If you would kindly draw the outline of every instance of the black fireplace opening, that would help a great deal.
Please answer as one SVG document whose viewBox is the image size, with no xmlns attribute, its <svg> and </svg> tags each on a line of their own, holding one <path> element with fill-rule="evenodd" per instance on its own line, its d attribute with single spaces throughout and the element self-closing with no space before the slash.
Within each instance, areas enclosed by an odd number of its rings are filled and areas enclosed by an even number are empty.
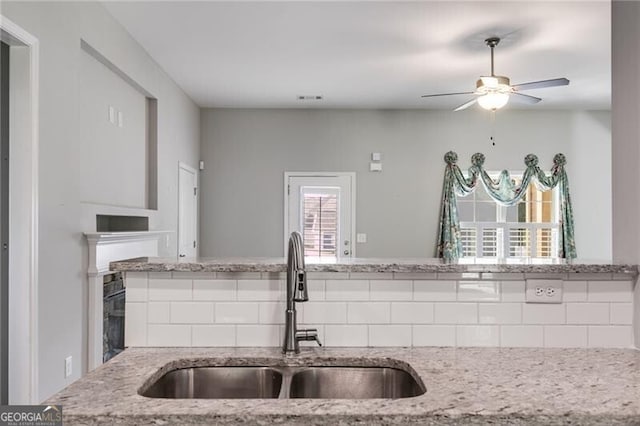
<svg viewBox="0 0 640 426">
<path fill-rule="evenodd" d="M 125 314 L 125 288 L 122 273 L 118 273 L 109 274 L 104 276 L 103 281 L 103 362 L 106 362 L 124 350 Z"/>
</svg>

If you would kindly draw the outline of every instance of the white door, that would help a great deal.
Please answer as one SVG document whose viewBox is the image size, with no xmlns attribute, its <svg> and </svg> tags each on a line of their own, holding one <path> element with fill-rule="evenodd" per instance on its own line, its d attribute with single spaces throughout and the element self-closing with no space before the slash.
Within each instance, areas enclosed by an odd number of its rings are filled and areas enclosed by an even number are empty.
<svg viewBox="0 0 640 426">
<path fill-rule="evenodd" d="M 179 188 L 178 223 L 178 253 L 181 258 L 185 257 L 190 258 L 197 256 L 197 232 L 198 228 L 197 224 L 198 200 L 198 183 L 196 170 L 182 163 L 179 163 L 179 180 L 178 184 Z"/>
<path fill-rule="evenodd" d="M 353 241 L 355 229 L 355 173 L 335 173 L 331 174 L 311 173 L 285 173 L 285 254 L 289 236 L 294 230 L 302 233 L 307 261 L 312 262 L 334 261 L 355 256 Z"/>
</svg>

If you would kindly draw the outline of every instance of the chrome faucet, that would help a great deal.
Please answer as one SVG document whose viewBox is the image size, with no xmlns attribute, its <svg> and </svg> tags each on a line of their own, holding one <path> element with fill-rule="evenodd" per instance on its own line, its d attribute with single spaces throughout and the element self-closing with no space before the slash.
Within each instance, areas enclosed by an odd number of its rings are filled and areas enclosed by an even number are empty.
<svg viewBox="0 0 640 426">
<path fill-rule="evenodd" d="M 305 268 L 303 239 L 300 233 L 293 231 L 289 239 L 287 263 L 287 278 L 285 322 L 285 334 L 282 347 L 283 353 L 299 353 L 299 341 L 316 341 L 320 347 L 322 346 L 318 336 L 317 329 L 307 329 L 297 330 L 297 323 L 295 302 L 304 302 L 308 301 L 308 294 Z"/>
</svg>

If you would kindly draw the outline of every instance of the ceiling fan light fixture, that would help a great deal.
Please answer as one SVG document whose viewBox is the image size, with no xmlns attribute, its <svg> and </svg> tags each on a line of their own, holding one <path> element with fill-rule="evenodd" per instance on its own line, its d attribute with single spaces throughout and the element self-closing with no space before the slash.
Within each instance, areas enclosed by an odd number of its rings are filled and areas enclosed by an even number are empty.
<svg viewBox="0 0 640 426">
<path fill-rule="evenodd" d="M 507 104 L 509 100 L 509 96 L 507 93 L 491 92 L 477 98 L 478 104 L 484 109 L 494 111 L 499 109 L 503 107 Z"/>
</svg>

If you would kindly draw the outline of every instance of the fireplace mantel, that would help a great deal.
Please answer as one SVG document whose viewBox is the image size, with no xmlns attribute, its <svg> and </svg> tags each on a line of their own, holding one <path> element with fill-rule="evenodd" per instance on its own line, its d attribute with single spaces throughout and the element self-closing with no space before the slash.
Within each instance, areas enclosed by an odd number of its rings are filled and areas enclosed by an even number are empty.
<svg viewBox="0 0 640 426">
<path fill-rule="evenodd" d="M 89 286 L 88 321 L 88 371 L 92 370 L 102 364 L 103 340 L 103 277 L 111 272 L 109 268 L 109 262 L 139 257 L 158 256 L 159 239 L 173 231 L 140 231 L 138 232 L 85 232 L 84 234 L 88 242 L 89 248 L 88 281 Z"/>
</svg>

